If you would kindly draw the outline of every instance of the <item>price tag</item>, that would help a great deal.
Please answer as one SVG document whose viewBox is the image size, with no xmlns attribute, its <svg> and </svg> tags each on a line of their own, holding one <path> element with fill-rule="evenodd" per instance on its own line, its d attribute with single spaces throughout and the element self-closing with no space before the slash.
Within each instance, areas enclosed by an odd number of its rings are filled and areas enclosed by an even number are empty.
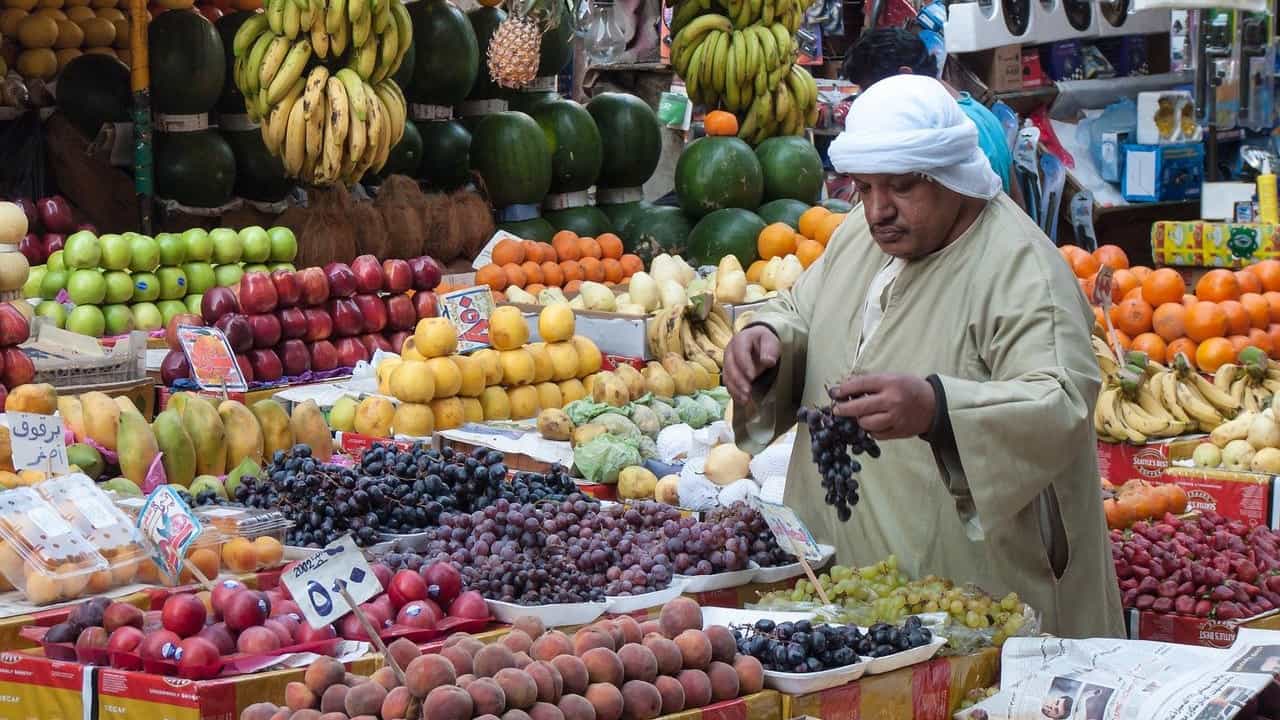
<svg viewBox="0 0 1280 720">
<path fill-rule="evenodd" d="M 1103 264 L 1097 272 L 1091 300 L 1096 305 L 1101 306 L 1106 312 L 1113 303 L 1113 269 L 1109 266 Z"/>
<path fill-rule="evenodd" d="M 176 578 L 185 558 L 187 550 L 203 531 L 200 521 L 177 493 L 170 486 L 161 486 L 149 495 L 138 516 L 136 526 L 147 541 L 152 558 L 166 575 Z"/>
<path fill-rule="evenodd" d="M 67 454 L 61 416 L 57 415 L 43 415 L 10 411 L 7 415 L 11 439 L 13 464 L 16 470 L 34 470 L 51 474 L 64 474 L 68 471 Z"/>
<path fill-rule="evenodd" d="M 359 605 L 384 590 L 364 558 L 363 552 L 347 534 L 296 565 L 281 576 L 281 582 L 288 588 L 310 626 L 319 629 L 331 624 L 350 612 L 351 608 L 341 595 L 340 587 L 345 586 L 351 597 Z"/>
<path fill-rule="evenodd" d="M 453 109 L 451 106 L 445 106 L 413 103 L 409 105 L 410 118 L 415 121 L 447 121 L 452 119 Z"/>
<path fill-rule="evenodd" d="M 753 503 L 763 516 L 770 529 L 779 539 L 779 543 L 784 551 L 791 551 L 798 545 L 807 560 L 816 561 L 823 559 L 824 555 L 818 544 L 808 529 L 789 507 L 754 498 Z M 787 543 L 784 538 L 791 541 Z"/>
<path fill-rule="evenodd" d="M 494 308 L 494 301 L 488 286 L 477 286 L 450 292 L 440 296 L 439 303 L 440 316 L 444 317 L 452 323 L 457 331 L 459 353 L 465 353 L 490 346 L 488 331 L 489 318 Z"/>
<path fill-rule="evenodd" d="M 198 385 L 207 390 L 248 391 L 248 385 L 231 348 L 222 332 L 215 327 L 202 327 L 182 325 L 178 329 L 178 335 L 183 351 L 187 358 Z"/>
<path fill-rule="evenodd" d="M 492 256 L 493 250 L 499 242 L 505 239 L 512 239 L 519 243 L 522 239 L 504 230 L 497 230 L 482 249 L 472 264 L 473 269 L 478 270 L 487 265 L 492 263 Z"/>
</svg>

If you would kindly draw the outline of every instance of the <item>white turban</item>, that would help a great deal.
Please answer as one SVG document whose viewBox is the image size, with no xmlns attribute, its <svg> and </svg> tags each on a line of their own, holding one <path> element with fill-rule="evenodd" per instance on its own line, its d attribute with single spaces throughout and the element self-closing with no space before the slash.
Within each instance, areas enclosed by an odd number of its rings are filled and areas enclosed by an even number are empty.
<svg viewBox="0 0 1280 720">
<path fill-rule="evenodd" d="M 991 199 L 1001 191 L 1002 183 L 979 148 L 977 127 L 941 83 L 929 77 L 901 74 L 874 83 L 853 102 L 847 114 L 845 130 L 830 144 L 829 157 L 837 172 L 849 174 L 899 174 L 922 173 L 955 192 L 976 198 Z"/>
</svg>

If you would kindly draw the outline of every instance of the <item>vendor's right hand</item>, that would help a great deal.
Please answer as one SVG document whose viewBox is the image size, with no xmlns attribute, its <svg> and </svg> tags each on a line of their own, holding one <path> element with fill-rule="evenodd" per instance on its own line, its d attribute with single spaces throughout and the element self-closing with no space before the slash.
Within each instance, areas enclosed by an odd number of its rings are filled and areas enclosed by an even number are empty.
<svg viewBox="0 0 1280 720">
<path fill-rule="evenodd" d="M 725 349 L 725 359 L 723 371 L 724 383 L 736 404 L 747 406 L 750 401 L 752 383 L 758 378 L 777 364 L 782 349 L 780 340 L 770 328 L 764 325 L 752 325 L 735 334 Z"/>
</svg>

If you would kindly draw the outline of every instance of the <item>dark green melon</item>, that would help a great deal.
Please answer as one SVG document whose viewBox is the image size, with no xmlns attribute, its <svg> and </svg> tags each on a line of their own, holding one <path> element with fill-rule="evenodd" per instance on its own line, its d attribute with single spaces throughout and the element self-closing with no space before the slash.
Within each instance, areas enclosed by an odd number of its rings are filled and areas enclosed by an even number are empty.
<svg viewBox="0 0 1280 720">
<path fill-rule="evenodd" d="M 779 222 L 787 224 L 793 229 L 798 230 L 799 217 L 812 206 L 810 204 L 797 200 L 784 198 L 767 202 L 758 208 L 757 215 L 768 224 Z"/>
<path fill-rule="evenodd" d="M 287 177 L 281 159 L 267 152 L 260 130 L 232 131 L 223 130 L 222 135 L 231 149 L 235 162 L 235 172 L 234 191 L 237 196 L 256 201 L 273 203 L 282 200 L 295 185 L 295 181 Z"/>
<path fill-rule="evenodd" d="M 530 114 L 544 103 L 563 99 L 556 91 L 513 91 L 508 96 L 508 109 Z"/>
<path fill-rule="evenodd" d="M 703 265 L 717 265 L 722 258 L 731 254 L 736 256 L 744 269 L 757 259 L 757 238 L 766 225 L 763 220 L 750 211 L 736 208 L 726 208 L 711 212 L 698 221 L 689 235 L 688 244 L 689 254 L 695 267 Z"/>
<path fill-rule="evenodd" d="M 208 129 L 203 131 L 184 133 L 156 133 L 154 147 L 154 171 L 156 195 L 192 207 L 208 208 L 219 207 L 227 203 L 233 196 L 236 174 L 235 156 L 230 145 L 217 130 Z M 164 15 L 181 11 L 168 11 Z"/>
<path fill-rule="evenodd" d="M 763 189 L 763 180 L 761 166 L 750 146 L 738 138 L 729 136 L 710 136 L 697 139 L 686 147 L 678 159 L 675 174 L 675 191 L 685 212 L 694 217 L 700 217 L 714 211 L 726 208 L 753 210 L 760 205 Z"/>
<path fill-rule="evenodd" d="M 196 114 L 210 112 L 221 95 L 226 74 L 224 46 L 218 32 L 206 18 L 193 10 L 171 10 L 158 14 L 148 25 L 148 46 L 152 110 L 162 114 Z"/>
<path fill-rule="evenodd" d="M 835 213 L 848 213 L 853 209 L 853 205 L 847 201 L 837 198 L 830 198 L 825 200 L 821 201 L 820 205 Z"/>
<path fill-rule="evenodd" d="M 565 0 L 546 0 L 547 4 L 558 10 L 559 18 L 556 27 L 544 33 L 541 39 L 539 55 L 540 59 L 537 76 L 541 77 L 557 75 L 561 72 L 572 58 L 573 23 L 571 7 Z"/>
<path fill-rule="evenodd" d="M 688 250 L 689 237 L 694 225 L 680 208 L 672 206 L 651 206 L 640 210 L 630 218 L 621 235 L 626 252 L 638 255 L 644 262 L 647 268 L 654 256 L 664 253 L 683 256 Z"/>
<path fill-rule="evenodd" d="M 391 78 L 403 91 L 411 84 L 416 65 L 416 42 L 411 40 L 409 48 L 405 54 L 401 64 Z"/>
<path fill-rule="evenodd" d="M 471 135 L 459 121 L 424 121 L 413 123 L 419 135 L 422 148 L 421 162 L 416 175 L 430 189 L 440 191 L 452 191 L 471 181 L 470 160 Z"/>
<path fill-rule="evenodd" d="M 586 106 L 595 121 L 600 133 L 603 149 L 603 161 L 597 187 L 602 188 L 616 188 L 639 187 L 649 180 L 658 165 L 662 150 L 662 138 L 659 121 L 652 108 L 637 96 L 621 93 L 602 93 L 592 98 Z"/>
<path fill-rule="evenodd" d="M 486 115 L 477 126 L 472 136 L 471 151 L 471 168 L 479 174 L 484 184 L 483 188 L 494 208 L 502 208 L 519 204 L 541 204 L 551 184 L 551 154 L 541 128 L 531 117 L 521 112 L 507 111 Z"/>
<path fill-rule="evenodd" d="M 496 224 L 497 229 L 504 230 L 523 239 L 544 242 L 550 242 L 554 236 L 556 230 L 547 220 L 541 217 L 537 217 L 528 220 Z"/>
<path fill-rule="evenodd" d="M 490 39 L 497 28 L 507 18 L 507 13 L 500 7 L 486 7 L 482 6 L 470 11 L 467 15 L 477 41 L 479 53 L 479 66 L 466 100 L 480 100 L 505 98 L 510 92 L 495 83 L 488 69 L 486 57 Z"/>
<path fill-rule="evenodd" d="M 821 158 L 812 143 L 805 138 L 792 136 L 780 136 L 767 139 L 755 148 L 755 153 L 762 169 L 764 184 L 764 200 L 793 199 L 815 204 L 821 196 L 824 176 Z"/>
<path fill-rule="evenodd" d="M 407 6 L 413 22 L 413 34 L 415 42 L 415 59 L 413 79 L 406 91 L 407 98 L 414 103 L 445 106 L 453 106 L 464 100 L 472 87 L 479 66 L 480 56 L 475 34 L 470 23 L 462 12 L 447 0 L 420 0 Z"/>
<path fill-rule="evenodd" d="M 543 217 L 556 231 L 563 230 L 570 230 L 582 237 L 596 237 L 603 233 L 614 232 L 614 226 L 607 216 L 599 209 L 593 206 L 583 206 L 568 209 L 543 212 Z"/>
<path fill-rule="evenodd" d="M 597 203 L 597 208 L 604 212 L 614 226 L 615 231 L 626 244 L 628 239 L 625 234 L 629 223 L 636 215 L 653 206 L 648 201 L 637 201 L 624 203 L 604 204 Z"/>
<path fill-rule="evenodd" d="M 242 114 L 246 112 L 245 99 L 234 81 L 234 36 L 243 23 L 254 16 L 255 12 L 242 11 L 224 15 L 213 23 L 223 44 L 225 81 L 215 107 L 218 112 L 224 114 Z"/>
<path fill-rule="evenodd" d="M 129 68 L 116 57 L 94 53 L 82 55 L 71 60 L 62 71 L 56 84 L 58 109 L 88 138 L 93 140 L 103 123 L 129 122 L 131 101 Z"/>
<path fill-rule="evenodd" d="M 602 146 L 598 130 L 590 114 L 578 103 L 568 100 L 558 100 L 545 103 L 537 107 L 531 115 L 541 128 L 551 151 L 552 177 L 549 192 L 558 193 L 585 191 L 596 183 L 602 162 Z"/>
<path fill-rule="evenodd" d="M 404 175 L 412 177 L 416 176 L 423 160 L 423 142 L 422 137 L 417 128 L 412 122 L 406 121 L 404 134 L 398 143 L 390 149 L 386 163 L 381 170 L 376 173 L 367 173 L 366 178 L 378 182 L 394 174 Z"/>
</svg>

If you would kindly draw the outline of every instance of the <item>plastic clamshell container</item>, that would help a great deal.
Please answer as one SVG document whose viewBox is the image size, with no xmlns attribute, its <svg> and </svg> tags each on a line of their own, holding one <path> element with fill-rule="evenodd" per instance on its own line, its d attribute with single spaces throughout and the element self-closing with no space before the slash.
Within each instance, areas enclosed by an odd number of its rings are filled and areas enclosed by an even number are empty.
<svg viewBox="0 0 1280 720">
<path fill-rule="evenodd" d="M 109 570 L 109 563 L 84 536 L 32 487 L 19 487 L 0 493 L 0 573 L 15 587 L 22 590 L 31 603 L 41 605 L 77 599 L 86 592 L 91 577 L 96 573 Z"/>
<path fill-rule="evenodd" d="M 221 546 L 228 540 L 216 526 L 205 523 L 202 518 L 203 528 L 201 533 L 192 543 L 187 552 L 188 557 L 197 550 L 206 549 L 213 551 L 221 557 Z M 127 497 L 116 500 L 115 505 L 134 522 L 145 504 L 146 497 Z M 171 587 L 196 581 L 188 576 L 183 578 L 184 582 L 177 582 L 160 574 L 153 576 L 140 577 L 139 581 L 144 581 L 167 587 Z"/>
<path fill-rule="evenodd" d="M 133 582 L 140 563 L 148 560 L 142 536 L 133 523 L 87 475 L 76 473 L 49 479 L 38 484 L 35 488 L 69 523 L 99 551 L 111 566 L 111 576 L 107 578 L 92 578 L 89 589 L 96 592 Z"/>
<path fill-rule="evenodd" d="M 214 526 L 227 538 L 242 537 L 251 540 L 264 536 L 274 537 L 283 544 L 288 531 L 294 523 L 277 510 L 215 505 L 194 508 L 195 515 L 207 526 Z"/>
</svg>

